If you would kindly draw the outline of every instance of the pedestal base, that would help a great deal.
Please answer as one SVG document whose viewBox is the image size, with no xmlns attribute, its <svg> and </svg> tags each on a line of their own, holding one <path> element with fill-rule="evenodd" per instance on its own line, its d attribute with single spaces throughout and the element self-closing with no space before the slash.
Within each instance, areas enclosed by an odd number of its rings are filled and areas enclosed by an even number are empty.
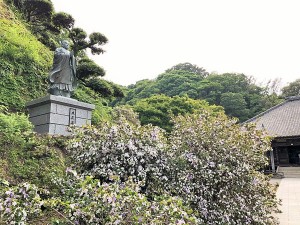
<svg viewBox="0 0 300 225">
<path fill-rule="evenodd" d="M 29 111 L 29 120 L 33 123 L 35 132 L 39 133 L 43 133 L 63 135 L 69 135 L 68 126 L 73 124 L 77 126 L 90 125 L 91 123 L 91 115 L 92 111 L 95 107 L 94 105 L 78 101 L 77 100 L 65 97 L 52 95 L 49 95 L 44 97 L 37 99 L 27 103 L 26 106 Z"/>
</svg>

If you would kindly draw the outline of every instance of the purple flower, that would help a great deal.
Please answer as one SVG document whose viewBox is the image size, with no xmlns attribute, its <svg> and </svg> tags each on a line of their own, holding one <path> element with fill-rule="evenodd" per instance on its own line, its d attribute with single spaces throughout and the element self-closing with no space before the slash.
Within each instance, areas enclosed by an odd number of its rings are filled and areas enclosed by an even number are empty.
<svg viewBox="0 0 300 225">
<path fill-rule="evenodd" d="M 185 224 L 185 221 L 182 219 L 178 220 L 177 223 L 178 225 Z"/>
<path fill-rule="evenodd" d="M 194 178 L 193 174 L 190 174 L 187 176 L 188 180 L 192 180 Z"/>
<path fill-rule="evenodd" d="M 5 194 L 11 197 L 13 196 L 13 192 L 11 191 L 6 191 Z"/>
<path fill-rule="evenodd" d="M 11 211 L 11 209 L 10 208 L 6 208 L 5 213 L 10 213 Z"/>
</svg>

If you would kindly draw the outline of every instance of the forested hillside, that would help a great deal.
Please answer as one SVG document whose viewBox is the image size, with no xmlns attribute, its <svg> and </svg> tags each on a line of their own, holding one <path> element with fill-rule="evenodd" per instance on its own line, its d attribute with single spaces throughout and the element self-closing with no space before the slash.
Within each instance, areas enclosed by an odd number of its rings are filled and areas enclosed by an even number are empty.
<svg viewBox="0 0 300 225">
<path fill-rule="evenodd" d="M 200 67 L 187 63 L 183 63 L 166 70 L 165 73 L 161 74 L 154 80 L 143 80 L 139 81 L 135 84 L 128 87 L 128 91 L 126 96 L 119 104 L 123 104 L 125 103 L 133 105 L 140 100 L 158 94 L 163 94 L 172 97 L 177 95 L 182 96 L 186 95 L 192 99 L 205 100 L 212 105 L 216 105 L 224 107 L 226 114 L 230 116 L 239 118 L 241 123 L 242 122 L 266 110 L 282 101 L 277 94 L 277 93 L 272 90 L 271 84 L 264 86 L 258 86 L 253 78 L 242 74 L 233 73 L 217 74 L 210 74 Z"/>
<path fill-rule="evenodd" d="M 8 107 L 13 110 L 23 110 L 26 101 L 42 96 L 46 94 L 47 86 L 46 82 L 47 74 L 51 64 L 52 54 L 49 49 L 39 42 L 37 40 L 16 17 L 2 0 L 0 2 L 0 74 L 1 78 L 0 89 L 0 104 Z"/>
</svg>

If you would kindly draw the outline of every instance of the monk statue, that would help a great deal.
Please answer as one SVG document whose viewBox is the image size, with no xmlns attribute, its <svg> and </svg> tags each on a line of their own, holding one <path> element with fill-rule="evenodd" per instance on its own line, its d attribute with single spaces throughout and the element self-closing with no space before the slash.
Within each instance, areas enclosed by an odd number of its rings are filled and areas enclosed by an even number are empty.
<svg viewBox="0 0 300 225">
<path fill-rule="evenodd" d="M 49 86 L 48 92 L 53 95 L 61 96 L 66 97 L 70 97 L 72 92 L 74 91 L 77 85 L 76 74 L 76 60 L 73 52 L 68 50 L 69 48 L 69 41 L 63 40 L 60 47 L 55 50 L 54 57 L 53 66 L 49 74 L 50 88 Z"/>
</svg>

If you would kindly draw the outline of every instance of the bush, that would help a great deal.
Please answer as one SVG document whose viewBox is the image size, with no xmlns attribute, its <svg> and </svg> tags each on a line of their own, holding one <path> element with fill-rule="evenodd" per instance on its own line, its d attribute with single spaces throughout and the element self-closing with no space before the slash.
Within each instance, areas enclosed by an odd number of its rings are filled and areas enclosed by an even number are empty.
<svg viewBox="0 0 300 225">
<path fill-rule="evenodd" d="M 139 185 L 135 183 L 130 179 L 124 183 L 117 180 L 113 183 L 106 183 L 100 184 L 99 180 L 96 180 L 91 177 L 79 177 L 75 171 L 68 170 L 68 179 L 59 181 L 63 194 L 61 198 L 54 198 L 46 202 L 45 206 L 54 209 L 60 212 L 66 217 L 62 222 L 67 221 L 76 224 L 121 224 L 125 225 L 130 224 L 200 224 L 192 210 L 184 205 L 180 198 L 175 197 L 163 196 L 156 198 L 152 201 L 148 201 L 144 195 L 139 193 Z"/>
<path fill-rule="evenodd" d="M 167 141 L 160 128 L 149 126 L 138 126 L 130 125 L 124 121 L 114 125 L 103 124 L 100 129 L 92 128 L 86 128 L 76 134 L 69 148 L 76 166 L 85 174 L 95 176 L 103 182 L 113 182 L 109 178 L 118 174 L 123 182 L 132 177 L 134 182 L 140 182 L 141 192 L 146 194 L 150 198 L 158 194 L 168 193 L 172 196 L 179 196 L 198 213 L 200 218 L 206 224 L 276 224 L 276 220 L 271 215 L 277 208 L 277 204 L 275 188 L 269 182 L 269 178 L 259 171 L 267 164 L 266 152 L 270 147 L 270 141 L 262 132 L 257 130 L 251 125 L 240 126 L 236 124 L 236 120 L 230 120 L 223 114 L 212 114 L 204 112 L 200 115 L 179 116 L 174 121 L 174 128 Z"/>
<path fill-rule="evenodd" d="M 0 223 L 13 224 L 30 224 L 38 218 L 43 216 L 42 208 L 48 212 L 52 212 L 52 215 L 56 214 L 56 218 L 54 217 L 55 224 L 79 224 L 83 225 L 112 224 L 183 224 L 196 225 L 200 222 L 196 217 L 194 212 L 189 207 L 185 206 L 180 198 L 176 197 L 170 197 L 166 195 L 161 196 L 149 201 L 144 195 L 139 193 L 139 186 L 130 179 L 125 183 L 115 180 L 115 183 L 106 183 L 102 184 L 91 177 L 78 176 L 76 172 L 71 170 L 67 170 L 67 176 L 63 179 L 55 179 L 56 185 L 61 188 L 62 195 L 57 197 L 41 199 L 40 192 L 46 197 L 48 193 L 28 183 L 24 183 L 19 185 L 10 187 L 6 181 L 0 180 L 0 187 L 5 186 L 0 189 Z"/>
<path fill-rule="evenodd" d="M 38 188 L 34 185 L 27 183 L 23 183 L 16 186 L 10 187 L 8 183 L 3 180 L 0 180 L 0 224 L 4 223 L 7 224 L 26 224 L 27 221 L 34 217 L 39 215 L 41 212 L 41 206 L 43 203 L 38 192 Z"/>
<path fill-rule="evenodd" d="M 134 181 L 141 181 L 145 182 L 143 188 L 144 190 L 149 189 L 154 190 L 159 183 L 165 182 L 167 178 L 164 171 L 168 169 L 168 164 L 166 154 L 167 144 L 163 132 L 160 128 L 149 125 L 145 126 L 135 126 L 130 124 L 123 120 L 119 124 L 113 125 L 106 123 L 99 126 L 99 129 L 95 128 L 87 127 L 81 130 L 78 130 L 68 149 L 72 157 L 77 168 L 84 174 L 93 176 L 103 181 L 109 181 L 110 177 L 116 175 L 120 177 L 121 181 L 125 181 L 132 176 Z"/>
<path fill-rule="evenodd" d="M 97 78 L 92 78 L 87 81 L 86 84 L 87 86 L 93 90 L 98 93 L 103 97 L 109 97 L 113 96 L 114 91 L 111 85 L 106 81 L 100 78 L 95 77 Z"/>
<path fill-rule="evenodd" d="M 200 115 L 192 115 L 184 117 L 180 116 L 174 120 L 175 125 L 170 139 L 171 147 L 173 150 L 173 167 L 172 172 L 169 177 L 170 182 L 170 190 L 174 195 L 178 195 L 182 197 L 196 209 L 206 224 L 275 224 L 276 222 L 271 213 L 277 209 L 277 202 L 274 188 L 269 182 L 269 178 L 258 171 L 266 165 L 268 161 L 265 155 L 266 151 L 270 149 L 270 140 L 264 136 L 262 132 L 255 129 L 254 125 L 246 125 L 243 127 L 238 126 L 235 120 L 228 120 L 225 116 L 213 117 L 207 113 Z"/>
<path fill-rule="evenodd" d="M 84 58 L 79 61 L 79 64 L 77 68 L 77 76 L 79 79 L 84 81 L 85 80 L 89 78 L 96 77 L 103 77 L 105 74 L 105 72 L 103 68 L 99 66 L 92 60 L 88 58 Z"/>
<path fill-rule="evenodd" d="M 16 136 L 19 137 L 23 134 L 27 132 L 31 132 L 33 126 L 29 121 L 27 116 L 23 114 L 13 114 L 15 113 L 9 114 L 5 114 L 0 112 L 0 143 L 9 142 L 15 140 L 16 140 Z"/>
<path fill-rule="evenodd" d="M 64 158 L 61 151 L 57 149 L 60 141 L 58 138 L 53 139 L 49 136 L 40 136 L 32 132 L 32 125 L 24 114 L 8 114 L 0 113 L 0 143 L 1 147 L 0 152 L 0 177 L 6 178 L 13 183 L 29 181 L 34 184 L 50 189 L 54 188 L 51 184 L 52 177 L 54 176 L 61 177 L 65 169 Z"/>
</svg>

